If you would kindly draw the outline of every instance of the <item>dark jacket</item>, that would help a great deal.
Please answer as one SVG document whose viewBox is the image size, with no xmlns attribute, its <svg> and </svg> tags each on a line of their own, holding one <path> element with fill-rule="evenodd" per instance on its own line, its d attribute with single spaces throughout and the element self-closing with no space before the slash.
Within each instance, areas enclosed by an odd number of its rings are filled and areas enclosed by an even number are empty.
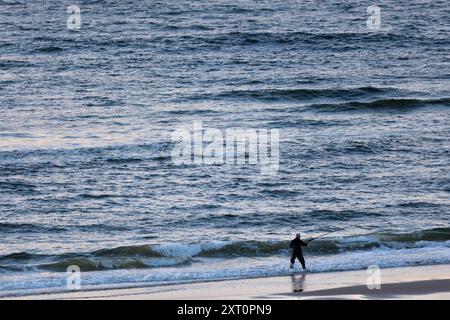
<svg viewBox="0 0 450 320">
<path fill-rule="evenodd" d="M 298 256 L 302 256 L 302 247 L 308 245 L 307 243 L 298 238 L 296 238 L 292 240 L 290 244 L 290 248 L 292 248 L 292 254 Z"/>
</svg>

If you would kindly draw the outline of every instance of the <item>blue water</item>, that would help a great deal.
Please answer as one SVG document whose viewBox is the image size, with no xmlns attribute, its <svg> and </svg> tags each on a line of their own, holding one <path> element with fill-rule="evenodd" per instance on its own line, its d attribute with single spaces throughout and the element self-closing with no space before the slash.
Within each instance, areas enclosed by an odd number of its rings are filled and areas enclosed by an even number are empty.
<svg viewBox="0 0 450 320">
<path fill-rule="evenodd" d="M 378 3 L 382 11 L 381 31 L 371 32 L 366 27 L 368 2 L 362 1 L 171 1 L 80 1 L 82 22 L 80 31 L 66 29 L 68 1 L 0 1 L 0 295 L 19 294 L 32 290 L 66 290 L 66 267 L 77 264 L 81 269 L 83 287 L 103 287 L 284 274 L 288 265 L 288 242 L 297 230 L 306 238 L 345 228 L 311 244 L 305 252 L 310 271 L 362 269 L 375 263 L 382 267 L 450 263 L 450 143 L 450 14 L 447 1 L 382 1 Z M 175 145 L 170 136 L 175 128 L 192 126 L 195 121 L 202 121 L 205 128 L 280 129 L 280 163 L 276 175 L 264 176 L 256 165 L 175 165 L 170 155 Z"/>
</svg>

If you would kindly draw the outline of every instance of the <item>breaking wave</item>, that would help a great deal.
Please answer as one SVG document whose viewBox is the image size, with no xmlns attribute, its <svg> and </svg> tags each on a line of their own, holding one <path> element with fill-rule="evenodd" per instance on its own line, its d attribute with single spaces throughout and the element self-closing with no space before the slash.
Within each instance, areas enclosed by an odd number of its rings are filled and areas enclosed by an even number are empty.
<svg viewBox="0 0 450 320">
<path fill-rule="evenodd" d="M 108 249 L 103 249 L 88 253 L 72 253 L 56 256 L 41 255 L 24 252 L 14 253 L 0 257 L 0 269 L 10 270 L 13 265 L 17 269 L 20 265 L 24 271 L 33 268 L 38 270 L 65 271 L 69 265 L 78 265 L 83 271 L 96 271 L 104 270 L 172 267 L 187 265 L 203 259 L 230 259 L 242 257 L 258 257 L 285 256 L 289 255 L 289 241 L 211 241 L 213 242 L 189 243 L 169 243 L 132 246 L 126 246 Z M 410 233 L 377 233 L 358 236 L 319 239 L 310 243 L 305 253 L 314 256 L 324 256 L 332 254 L 381 249 L 389 250 L 422 248 L 439 244 L 450 248 L 450 228 L 436 228 Z"/>
</svg>

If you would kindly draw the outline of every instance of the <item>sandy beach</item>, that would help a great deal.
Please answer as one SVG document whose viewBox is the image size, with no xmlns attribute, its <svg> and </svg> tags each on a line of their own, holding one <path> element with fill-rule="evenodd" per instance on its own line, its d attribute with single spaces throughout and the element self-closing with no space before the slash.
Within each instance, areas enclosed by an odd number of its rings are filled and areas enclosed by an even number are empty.
<svg viewBox="0 0 450 320">
<path fill-rule="evenodd" d="M 381 289 L 368 289 L 367 284 L 368 275 L 365 270 L 309 274 L 304 275 L 298 274 L 274 277 L 202 282 L 195 283 L 120 289 L 76 291 L 51 294 L 43 294 L 13 297 L 13 299 L 104 299 L 150 300 L 167 299 L 173 300 L 190 299 L 196 300 L 237 299 L 422 299 L 450 299 L 450 265 L 438 265 L 381 269 Z"/>
</svg>

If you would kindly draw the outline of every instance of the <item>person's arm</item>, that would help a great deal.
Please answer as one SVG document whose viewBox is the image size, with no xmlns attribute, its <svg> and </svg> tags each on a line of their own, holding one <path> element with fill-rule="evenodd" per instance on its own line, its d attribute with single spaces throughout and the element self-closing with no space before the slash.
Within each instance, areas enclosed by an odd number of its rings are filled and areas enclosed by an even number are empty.
<svg viewBox="0 0 450 320">
<path fill-rule="evenodd" d="M 293 239 L 290 243 L 290 248 L 294 247 L 293 246 Z"/>
<path fill-rule="evenodd" d="M 308 246 L 308 243 L 304 241 L 301 241 L 301 245 L 304 246 Z"/>
</svg>

